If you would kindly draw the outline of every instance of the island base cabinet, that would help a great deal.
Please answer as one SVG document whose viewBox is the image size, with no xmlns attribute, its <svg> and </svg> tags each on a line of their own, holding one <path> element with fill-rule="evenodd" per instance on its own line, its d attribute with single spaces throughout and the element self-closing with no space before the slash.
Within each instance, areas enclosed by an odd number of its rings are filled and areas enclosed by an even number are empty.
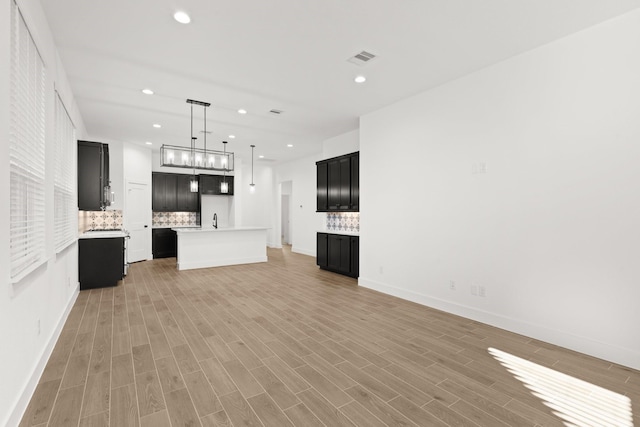
<svg viewBox="0 0 640 427">
<path fill-rule="evenodd" d="M 177 238 L 176 231 L 168 228 L 152 229 L 152 253 L 154 259 L 162 258 L 177 257 Z"/>
<path fill-rule="evenodd" d="M 359 276 L 359 237 L 346 235 L 327 233 L 317 233 L 317 265 L 322 269 L 338 273 L 356 278 Z"/>
</svg>

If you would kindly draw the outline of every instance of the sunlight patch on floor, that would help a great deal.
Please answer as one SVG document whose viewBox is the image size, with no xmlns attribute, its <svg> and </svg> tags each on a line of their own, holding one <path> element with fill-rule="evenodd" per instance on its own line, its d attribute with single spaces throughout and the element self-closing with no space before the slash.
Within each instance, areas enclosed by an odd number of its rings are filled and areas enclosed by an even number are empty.
<svg viewBox="0 0 640 427">
<path fill-rule="evenodd" d="M 631 400 L 627 397 L 587 382 L 545 367 L 494 348 L 488 348 L 489 353 L 497 360 L 517 379 L 547 406 L 553 410 L 554 414 L 561 418 L 566 426 L 575 427 L 601 426 L 634 427 Z"/>
</svg>

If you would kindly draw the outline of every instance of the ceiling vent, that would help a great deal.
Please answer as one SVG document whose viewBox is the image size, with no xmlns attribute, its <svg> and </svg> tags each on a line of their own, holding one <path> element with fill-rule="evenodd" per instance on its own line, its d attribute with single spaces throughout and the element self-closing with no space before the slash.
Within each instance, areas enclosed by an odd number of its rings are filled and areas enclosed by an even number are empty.
<svg viewBox="0 0 640 427">
<path fill-rule="evenodd" d="M 273 114 L 279 115 L 283 113 L 283 110 L 273 109 L 272 108 L 269 112 Z"/>
<path fill-rule="evenodd" d="M 376 58 L 376 55 L 366 51 L 361 51 L 361 52 L 348 59 L 347 61 L 353 63 L 357 65 L 362 66 L 366 64 Z"/>
</svg>

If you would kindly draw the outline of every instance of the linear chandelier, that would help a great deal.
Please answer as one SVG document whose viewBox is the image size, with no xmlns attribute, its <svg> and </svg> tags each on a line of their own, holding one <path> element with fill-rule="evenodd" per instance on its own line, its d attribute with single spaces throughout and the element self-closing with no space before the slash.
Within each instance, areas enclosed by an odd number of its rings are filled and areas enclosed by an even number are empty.
<svg viewBox="0 0 640 427">
<path fill-rule="evenodd" d="M 206 102 L 188 99 L 185 101 L 191 105 L 191 138 L 190 147 L 167 145 L 162 145 L 160 151 L 160 162 L 162 166 L 185 168 L 193 169 L 193 174 L 195 177 L 195 169 L 229 172 L 234 170 L 234 152 L 226 152 L 226 148 L 222 151 L 207 149 L 206 137 L 207 133 L 206 126 L 206 110 L 211 104 Z M 196 148 L 196 139 L 193 135 L 193 105 L 198 105 L 203 107 L 204 113 L 204 148 Z"/>
</svg>

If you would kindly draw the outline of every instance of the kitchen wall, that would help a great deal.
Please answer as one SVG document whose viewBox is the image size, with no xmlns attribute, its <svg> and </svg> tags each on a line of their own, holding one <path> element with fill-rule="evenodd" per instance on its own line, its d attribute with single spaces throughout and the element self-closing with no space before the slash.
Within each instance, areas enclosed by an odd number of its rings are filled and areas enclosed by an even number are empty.
<svg viewBox="0 0 640 427">
<path fill-rule="evenodd" d="M 360 131 L 361 198 L 360 285 L 639 369 L 640 365 L 640 311 L 637 307 L 640 296 L 640 227 L 640 197 L 636 186 L 640 179 L 640 130 L 636 116 L 640 110 L 640 11 L 635 11 L 362 117 Z"/>
<path fill-rule="evenodd" d="M 274 189 L 274 171 L 271 164 L 257 159 L 254 164 L 254 183 L 256 184 L 253 193 L 250 188 L 251 178 L 251 163 L 240 163 L 240 167 L 236 171 L 234 186 L 235 186 L 236 220 L 236 225 L 267 227 L 267 245 L 270 247 L 280 247 L 281 245 L 276 233 L 276 218 L 273 213 L 276 201 L 276 197 Z"/>
<path fill-rule="evenodd" d="M 0 204 L 0 222 L 6 225 L 0 228 L 0 282 L 2 286 L 0 299 L 0 425 L 5 426 L 17 425 L 29 401 L 68 314 L 78 294 L 78 282 L 77 247 L 75 243 L 56 254 L 53 243 L 53 162 L 47 160 L 46 183 L 46 225 L 45 234 L 47 262 L 20 282 L 11 284 L 9 273 L 9 203 Z M 18 0 L 18 4 L 46 66 L 46 159 L 54 159 L 54 88 L 58 91 L 76 128 L 76 137 L 83 140 L 87 136 L 82 119 L 74 99 L 39 2 Z M 0 71 L 0 98 L 6 101 L 0 103 L 0 135 L 9 135 L 9 66 L 1 66 Z M 10 48 L 9 35 L 11 2 L 0 2 L 0 28 L 4 29 L 0 36 L 0 57 L 8 65 Z M 2 167 L 0 171 L 0 199 L 9 200 L 9 167 Z M 9 165 L 8 144 L 4 138 L 0 146 L 0 164 Z"/>
</svg>

